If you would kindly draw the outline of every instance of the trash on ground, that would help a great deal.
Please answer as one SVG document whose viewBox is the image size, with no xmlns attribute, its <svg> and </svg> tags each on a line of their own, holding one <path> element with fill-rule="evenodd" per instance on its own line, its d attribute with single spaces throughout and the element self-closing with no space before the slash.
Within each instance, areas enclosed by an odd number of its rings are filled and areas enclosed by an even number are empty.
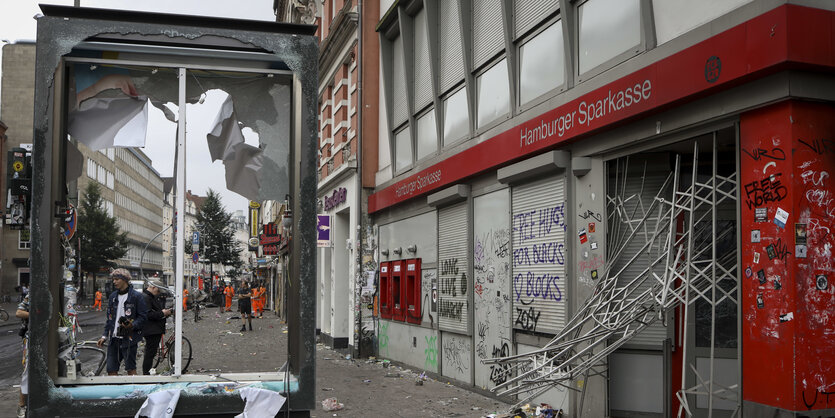
<svg viewBox="0 0 835 418">
<path fill-rule="evenodd" d="M 364 378 L 363 383 L 371 383 L 371 380 L 369 379 L 365 379 Z"/>
<path fill-rule="evenodd" d="M 335 389 L 328 387 L 324 387 L 323 386 L 322 391 L 332 391 Z"/>
<path fill-rule="evenodd" d="M 337 398 L 333 397 L 332 398 L 328 398 L 322 401 L 322 407 L 324 411 L 335 411 L 340 410 L 344 408 L 344 404 L 338 402 Z"/>
</svg>

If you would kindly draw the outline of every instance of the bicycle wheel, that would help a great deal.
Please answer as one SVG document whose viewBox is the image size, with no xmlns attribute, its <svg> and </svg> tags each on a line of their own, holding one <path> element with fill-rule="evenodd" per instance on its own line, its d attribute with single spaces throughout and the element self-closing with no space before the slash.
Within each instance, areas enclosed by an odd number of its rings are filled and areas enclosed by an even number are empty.
<svg viewBox="0 0 835 418">
<path fill-rule="evenodd" d="M 167 343 L 162 347 L 158 348 L 157 354 L 155 356 L 154 362 L 152 368 L 157 369 L 163 358 L 165 358 L 166 354 L 173 350 L 173 342 Z M 157 371 L 158 374 L 161 371 L 157 370 Z"/>
<path fill-rule="evenodd" d="M 9 320 L 9 316 L 8 312 L 4 310 L 0 310 L 0 320 L 4 321 L 8 321 Z"/>
<path fill-rule="evenodd" d="M 192 347 L 190 342 L 187 338 L 183 336 L 182 339 L 182 358 L 181 373 L 186 373 L 188 367 L 192 359 Z M 173 371 L 174 365 L 176 360 L 175 355 L 174 344 L 172 339 L 168 352 L 168 357 L 169 365 Z"/>
<path fill-rule="evenodd" d="M 80 365 L 80 375 L 86 377 L 97 376 L 101 374 L 105 366 L 105 361 L 106 355 L 104 351 L 96 347 L 78 346 L 77 348 L 77 356 L 76 358 Z"/>
</svg>

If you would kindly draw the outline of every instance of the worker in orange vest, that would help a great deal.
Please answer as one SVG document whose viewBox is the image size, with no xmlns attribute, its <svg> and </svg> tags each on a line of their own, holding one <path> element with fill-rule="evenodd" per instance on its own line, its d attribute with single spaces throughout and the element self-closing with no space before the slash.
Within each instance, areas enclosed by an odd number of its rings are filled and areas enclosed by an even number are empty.
<svg viewBox="0 0 835 418">
<path fill-rule="evenodd" d="M 225 302 L 225 311 L 227 312 L 231 312 L 231 308 L 232 300 L 234 294 L 234 290 L 231 284 L 226 284 L 228 285 L 224 288 Z"/>
<path fill-rule="evenodd" d="M 253 317 L 258 318 L 258 313 L 260 309 L 260 291 L 256 283 L 254 283 L 251 291 L 252 297 L 251 295 L 252 303 L 252 313 Z"/>
<path fill-rule="evenodd" d="M 97 289 L 95 295 L 95 302 L 93 306 L 96 310 L 97 311 L 101 311 L 102 309 L 102 295 L 101 291 Z"/>
<path fill-rule="evenodd" d="M 187 311 L 187 299 L 189 295 L 189 291 L 186 287 L 183 292 L 183 311 Z"/>
<path fill-rule="evenodd" d="M 265 308 L 267 301 L 267 291 L 264 285 L 264 282 L 262 282 L 259 289 L 260 301 L 259 306 L 260 304 L 259 317 L 263 317 L 263 312 Z"/>
</svg>

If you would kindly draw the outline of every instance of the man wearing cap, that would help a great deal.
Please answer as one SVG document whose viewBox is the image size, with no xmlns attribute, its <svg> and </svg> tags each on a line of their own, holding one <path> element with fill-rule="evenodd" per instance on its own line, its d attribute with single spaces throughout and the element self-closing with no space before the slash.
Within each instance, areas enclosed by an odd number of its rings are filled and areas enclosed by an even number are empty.
<svg viewBox="0 0 835 418">
<path fill-rule="evenodd" d="M 108 375 L 117 375 L 122 361 L 125 361 L 125 369 L 128 375 L 136 375 L 136 362 L 137 346 L 142 334 L 142 329 L 147 319 L 147 308 L 143 296 L 130 285 L 131 274 L 125 269 L 119 268 L 110 273 L 110 277 L 116 290 L 109 296 L 104 333 L 97 344 L 100 348 L 105 341 L 109 341 L 107 352 L 107 369 Z"/>
<path fill-rule="evenodd" d="M 163 308 L 164 302 L 160 295 L 168 291 L 158 278 L 152 278 L 148 280 L 147 285 L 143 293 L 145 304 L 148 308 L 147 321 L 142 329 L 142 333 L 145 339 L 145 349 L 142 367 L 144 375 L 148 375 L 151 369 L 159 348 L 162 335 L 165 331 L 166 318 L 171 315 L 172 310 Z"/>
</svg>

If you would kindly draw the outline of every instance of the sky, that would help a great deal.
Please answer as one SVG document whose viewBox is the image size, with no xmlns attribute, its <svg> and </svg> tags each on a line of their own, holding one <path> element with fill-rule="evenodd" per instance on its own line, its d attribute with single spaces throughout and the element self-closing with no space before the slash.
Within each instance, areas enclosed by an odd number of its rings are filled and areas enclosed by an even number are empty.
<svg viewBox="0 0 835 418">
<path fill-rule="evenodd" d="M 189 162 L 187 160 L 186 189 L 204 197 L 209 187 L 221 194 L 224 206 L 230 212 L 243 209 L 246 214 L 247 199 L 225 189 L 224 170 L 221 162 L 210 163 L 205 138 L 206 133 L 212 129 L 211 125 L 226 94 L 218 91 L 208 91 L 204 104 L 187 106 L 188 117 L 187 148 Z M 272 8 L 273 0 L 250 0 L 238 1 L 216 0 L 80 0 L 81 7 L 105 8 L 232 18 L 271 21 L 275 20 Z M 74 0 L 2 0 L 3 23 L 0 27 L 0 44 L 13 43 L 19 41 L 34 41 L 36 37 L 36 20 L 34 16 L 40 13 L 38 3 L 73 6 Z M 173 176 L 173 142 L 176 125 L 166 120 L 159 109 L 152 108 L 149 118 L 149 133 L 144 151 L 151 158 L 154 168 L 164 177 Z M 246 143 L 258 146 L 257 134 L 248 129 L 244 129 Z"/>
</svg>

